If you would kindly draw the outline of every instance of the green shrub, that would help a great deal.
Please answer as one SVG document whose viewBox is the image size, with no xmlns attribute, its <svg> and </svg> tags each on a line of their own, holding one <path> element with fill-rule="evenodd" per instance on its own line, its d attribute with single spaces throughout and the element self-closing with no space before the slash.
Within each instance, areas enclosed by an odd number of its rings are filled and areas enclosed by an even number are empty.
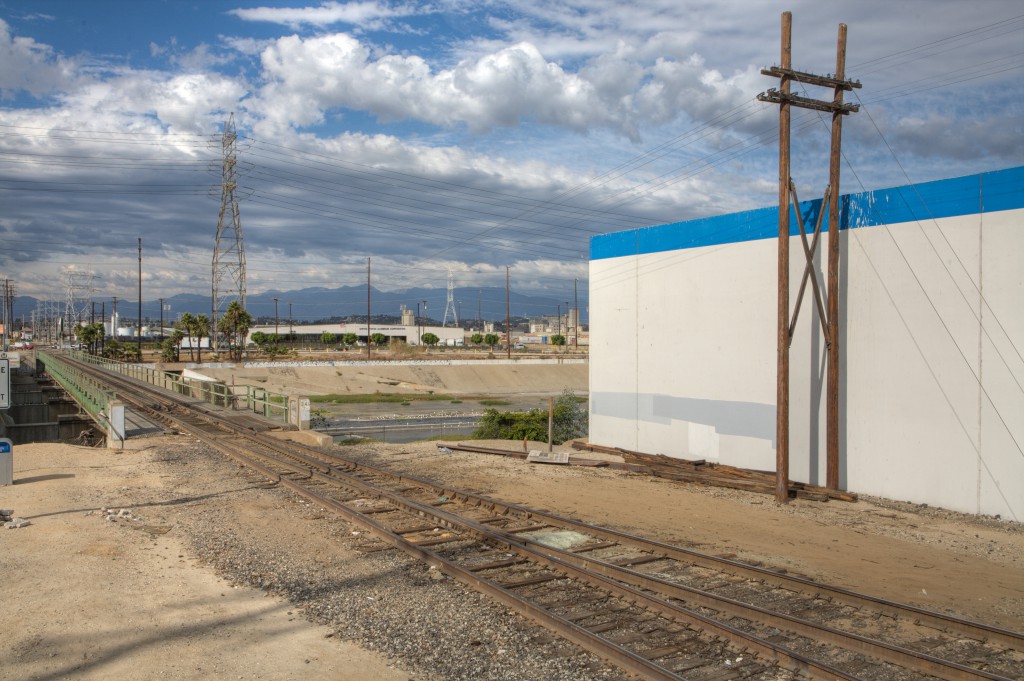
<svg viewBox="0 0 1024 681">
<path fill-rule="evenodd" d="M 548 433 L 548 411 L 541 409 L 533 409 L 526 412 L 500 411 L 496 409 L 486 409 L 478 427 L 473 434 L 474 439 L 494 439 L 547 441 Z M 553 405 L 553 443 L 560 444 L 573 438 L 585 436 L 588 431 L 588 421 L 587 414 L 572 391 L 566 389 Z"/>
</svg>

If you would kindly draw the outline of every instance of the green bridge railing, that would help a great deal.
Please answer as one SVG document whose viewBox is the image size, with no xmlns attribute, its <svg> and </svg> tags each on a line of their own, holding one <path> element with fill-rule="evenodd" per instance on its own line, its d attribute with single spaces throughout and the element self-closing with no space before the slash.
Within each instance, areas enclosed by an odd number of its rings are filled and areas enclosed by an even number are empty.
<svg viewBox="0 0 1024 681">
<path fill-rule="evenodd" d="M 75 359 L 93 364 L 107 370 L 169 390 L 179 394 L 226 408 L 249 411 L 275 421 L 288 423 L 288 395 L 272 392 L 258 386 L 244 385 L 229 385 L 220 382 L 188 378 L 175 373 L 159 370 L 145 365 L 120 362 L 82 352 L 71 352 Z"/>
<path fill-rule="evenodd" d="M 37 351 L 36 356 L 37 361 L 42 362 L 48 374 L 97 422 L 105 424 L 108 403 L 116 398 L 115 392 L 107 388 L 98 381 L 66 363 L 57 356 L 44 351 Z"/>
</svg>

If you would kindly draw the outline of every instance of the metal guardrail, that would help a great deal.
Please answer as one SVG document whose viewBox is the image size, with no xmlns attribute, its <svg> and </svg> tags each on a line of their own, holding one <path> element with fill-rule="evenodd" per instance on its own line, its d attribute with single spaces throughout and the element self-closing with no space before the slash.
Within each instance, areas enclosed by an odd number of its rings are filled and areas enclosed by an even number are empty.
<svg viewBox="0 0 1024 681">
<path fill-rule="evenodd" d="M 116 399 L 116 394 L 98 381 L 66 363 L 58 357 L 45 351 L 36 351 L 36 360 L 42 362 L 46 368 L 46 372 L 86 411 L 98 422 L 105 422 L 105 416 L 109 402 Z"/>
<path fill-rule="evenodd" d="M 181 375 L 140 364 L 121 362 L 82 352 L 71 352 L 75 359 L 92 364 L 104 369 L 172 391 L 178 394 L 197 399 L 219 406 L 239 410 L 245 410 L 272 420 L 288 423 L 288 395 L 272 392 L 260 387 L 247 385 L 229 385 L 219 382 L 188 378 Z"/>
</svg>

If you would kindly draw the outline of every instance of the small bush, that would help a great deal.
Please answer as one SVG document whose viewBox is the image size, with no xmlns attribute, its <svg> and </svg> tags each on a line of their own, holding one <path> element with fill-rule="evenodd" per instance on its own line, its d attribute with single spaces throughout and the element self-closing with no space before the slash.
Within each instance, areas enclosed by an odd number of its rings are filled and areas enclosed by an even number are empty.
<svg viewBox="0 0 1024 681">
<path fill-rule="evenodd" d="M 546 441 L 548 434 L 548 411 L 541 409 L 533 409 L 526 412 L 501 412 L 496 409 L 486 409 L 478 427 L 473 434 L 474 439 L 494 439 Z M 588 431 L 588 417 L 573 392 L 566 389 L 553 405 L 553 443 L 560 444 L 568 440 L 586 435 Z"/>
</svg>

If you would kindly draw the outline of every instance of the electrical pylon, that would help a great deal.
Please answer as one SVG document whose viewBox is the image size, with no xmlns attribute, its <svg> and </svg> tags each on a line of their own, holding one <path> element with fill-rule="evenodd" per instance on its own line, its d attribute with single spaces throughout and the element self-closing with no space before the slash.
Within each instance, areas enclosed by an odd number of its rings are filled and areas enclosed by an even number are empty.
<svg viewBox="0 0 1024 681">
<path fill-rule="evenodd" d="M 448 272 L 447 295 L 447 299 L 445 311 L 442 323 L 442 327 L 447 326 L 448 317 L 450 312 L 455 326 L 459 325 L 457 309 L 454 298 L 454 283 L 452 270 L 449 268 Z"/>
<path fill-rule="evenodd" d="M 212 267 L 212 302 L 211 337 L 213 350 L 218 350 L 217 333 L 219 312 L 231 299 L 237 299 L 244 309 L 246 296 L 245 275 L 245 260 L 241 221 L 236 189 L 237 135 L 233 112 L 225 124 L 222 138 L 221 197 Z M 230 210 L 230 224 L 225 226 L 225 216 Z M 230 232 L 233 228 L 233 238 Z"/>
<path fill-rule="evenodd" d="M 70 267 L 62 267 L 61 272 L 65 279 L 65 305 L 63 319 L 63 331 L 61 336 L 73 335 L 76 324 L 81 322 L 85 311 L 86 300 L 90 298 L 92 293 L 97 289 L 92 285 L 96 275 L 91 272 L 86 272 Z"/>
</svg>

